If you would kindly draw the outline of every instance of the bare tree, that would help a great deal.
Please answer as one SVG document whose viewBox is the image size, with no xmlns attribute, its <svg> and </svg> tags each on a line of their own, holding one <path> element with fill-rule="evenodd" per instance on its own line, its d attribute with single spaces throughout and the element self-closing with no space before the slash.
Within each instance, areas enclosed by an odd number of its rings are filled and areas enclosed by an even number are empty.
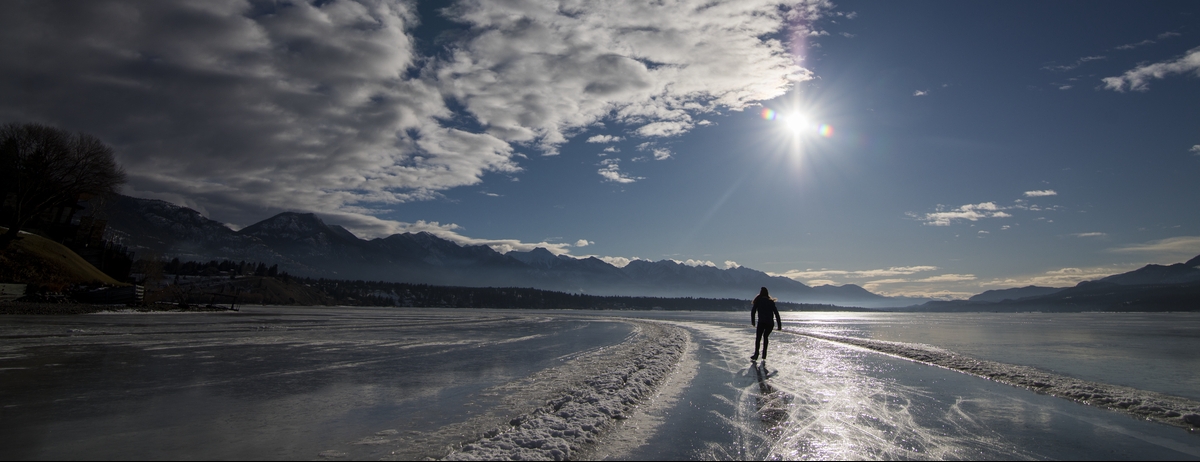
<svg viewBox="0 0 1200 462">
<path fill-rule="evenodd" d="M 115 162 L 113 149 L 92 135 L 81 133 L 73 134 L 64 130 L 36 123 L 19 124 L 11 123 L 0 126 L 0 199 L 9 210 L 7 224 L 8 230 L 0 239 L 0 250 L 18 238 L 18 233 L 30 220 L 46 210 L 65 204 L 73 204 L 83 196 L 106 196 L 115 194 L 126 179 L 124 172 Z"/>
</svg>

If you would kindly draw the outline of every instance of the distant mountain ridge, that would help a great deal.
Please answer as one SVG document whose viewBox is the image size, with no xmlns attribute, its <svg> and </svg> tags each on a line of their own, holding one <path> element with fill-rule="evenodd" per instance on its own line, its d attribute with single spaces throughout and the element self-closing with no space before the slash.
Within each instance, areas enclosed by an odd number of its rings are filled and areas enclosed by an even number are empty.
<svg viewBox="0 0 1200 462">
<path fill-rule="evenodd" d="M 1063 288 L 1058 288 L 1035 286 L 1026 286 L 1026 287 L 1003 289 L 989 290 L 971 297 L 967 300 L 974 302 L 997 302 L 1007 300 L 1015 300 L 1023 298 L 1048 295 L 1065 289 Z"/>
<path fill-rule="evenodd" d="M 1183 263 L 1168 265 L 1147 265 L 1137 270 L 1110 276 L 1094 281 L 1085 281 L 1068 288 L 1028 287 L 984 292 L 967 300 L 943 302 L 939 301 L 929 302 L 911 309 L 917 311 L 1053 311 L 1057 312 L 1078 311 L 1200 311 L 1200 255 Z"/>
<path fill-rule="evenodd" d="M 327 224 L 313 213 L 284 212 L 236 231 L 195 211 L 161 201 L 119 196 L 105 207 L 110 233 L 142 256 L 150 254 L 202 261 L 225 259 L 276 262 L 283 271 L 303 276 L 483 287 L 524 287 L 599 295 L 728 298 L 750 299 L 761 286 L 770 288 L 772 295 L 784 301 L 872 307 L 897 307 L 921 303 L 928 299 L 892 298 L 877 295 L 855 285 L 811 287 L 794 280 L 743 267 L 724 269 L 706 266 L 690 266 L 669 260 L 655 261 L 636 260 L 620 268 L 593 257 L 581 259 L 555 255 L 542 247 L 526 252 L 500 253 L 485 245 L 464 246 L 426 232 L 398 234 L 364 241 L 341 226 Z"/>
</svg>

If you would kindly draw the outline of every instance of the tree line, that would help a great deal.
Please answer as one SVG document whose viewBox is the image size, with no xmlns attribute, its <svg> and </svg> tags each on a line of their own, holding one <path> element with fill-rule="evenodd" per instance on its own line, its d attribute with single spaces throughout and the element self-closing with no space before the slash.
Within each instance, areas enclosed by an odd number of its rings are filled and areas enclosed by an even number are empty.
<svg viewBox="0 0 1200 462">
<path fill-rule="evenodd" d="M 290 293 L 309 293 L 329 304 L 359 306 L 532 309 L 629 310 L 667 310 L 734 311 L 749 310 L 750 300 L 679 297 L 611 296 L 561 292 L 531 288 L 507 287 L 464 287 L 395 282 L 296 277 L 278 269 L 278 264 L 227 260 L 203 262 L 174 260 L 138 260 L 133 271 L 143 274 L 146 281 L 153 279 L 168 281 L 174 276 L 177 283 L 180 276 L 205 277 L 212 281 L 223 279 L 236 280 L 252 277 L 275 279 L 294 289 Z M 255 283 L 237 285 L 248 297 L 266 304 L 288 304 L 291 299 L 272 299 L 269 293 L 280 286 Z M 778 302 L 779 309 L 787 311 L 844 311 L 857 309 L 831 305 Z"/>
</svg>

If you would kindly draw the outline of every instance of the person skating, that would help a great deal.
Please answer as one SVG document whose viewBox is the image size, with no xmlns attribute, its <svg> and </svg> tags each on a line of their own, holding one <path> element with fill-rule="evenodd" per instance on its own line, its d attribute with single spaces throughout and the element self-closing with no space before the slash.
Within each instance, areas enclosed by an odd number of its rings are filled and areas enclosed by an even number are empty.
<svg viewBox="0 0 1200 462">
<path fill-rule="evenodd" d="M 766 359 L 769 340 L 769 336 L 772 331 L 771 315 L 773 315 L 775 322 L 780 330 L 782 329 L 782 322 L 777 308 L 775 303 L 776 299 L 770 297 L 766 287 L 762 287 L 759 294 L 753 301 L 751 313 L 751 325 L 756 327 L 755 350 L 751 361 L 758 361 L 761 343 L 762 360 Z M 756 323 L 756 314 L 758 318 Z"/>
</svg>

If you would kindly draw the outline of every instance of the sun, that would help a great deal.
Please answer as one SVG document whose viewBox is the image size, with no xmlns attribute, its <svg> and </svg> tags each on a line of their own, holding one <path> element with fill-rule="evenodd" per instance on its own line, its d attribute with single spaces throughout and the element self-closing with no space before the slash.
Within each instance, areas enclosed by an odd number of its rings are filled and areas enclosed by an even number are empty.
<svg viewBox="0 0 1200 462">
<path fill-rule="evenodd" d="M 781 132 L 791 136 L 795 141 L 804 138 L 831 138 L 833 134 L 833 127 L 829 124 L 817 122 L 804 111 L 792 110 L 781 112 L 768 108 L 764 108 L 760 116 L 765 120 L 774 122 L 778 124 L 778 128 Z"/>
<path fill-rule="evenodd" d="M 809 125 L 808 118 L 802 113 L 798 111 L 795 111 L 784 114 L 780 118 L 784 125 L 785 129 L 795 136 L 804 136 L 814 132 Z"/>
</svg>

